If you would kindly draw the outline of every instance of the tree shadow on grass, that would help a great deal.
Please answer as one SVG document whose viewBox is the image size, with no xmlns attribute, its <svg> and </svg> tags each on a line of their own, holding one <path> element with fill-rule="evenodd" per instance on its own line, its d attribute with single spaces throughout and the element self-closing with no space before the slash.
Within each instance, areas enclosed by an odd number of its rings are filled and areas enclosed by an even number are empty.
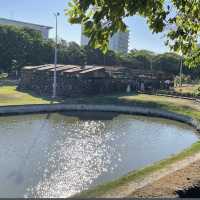
<svg viewBox="0 0 200 200">
<path fill-rule="evenodd" d="M 134 100 L 122 97 L 131 97 L 136 96 L 139 94 L 135 92 L 133 92 L 128 94 L 126 93 L 114 93 L 103 95 L 94 95 L 78 97 L 68 97 L 62 98 L 58 97 L 54 99 L 53 100 L 51 96 L 43 95 L 36 94 L 34 91 L 28 90 L 20 90 L 16 88 L 17 91 L 23 92 L 27 93 L 36 98 L 39 98 L 46 101 L 49 101 L 50 104 L 60 103 L 69 104 L 97 104 L 104 105 L 108 104 L 115 105 L 127 105 L 132 106 L 130 105 L 136 106 L 140 106 L 154 107 L 162 107 L 163 105 L 156 102 L 146 101 L 147 100 L 143 101 L 134 99 Z"/>
<path fill-rule="evenodd" d="M 30 95 L 33 97 L 43 99 L 41 100 L 49 101 L 50 104 L 61 103 L 63 103 L 64 100 L 61 98 L 54 98 L 54 100 L 51 96 L 45 95 L 40 95 L 36 93 L 35 92 L 30 90 L 20 89 L 16 88 L 16 92 L 17 91 L 29 94 Z"/>
</svg>

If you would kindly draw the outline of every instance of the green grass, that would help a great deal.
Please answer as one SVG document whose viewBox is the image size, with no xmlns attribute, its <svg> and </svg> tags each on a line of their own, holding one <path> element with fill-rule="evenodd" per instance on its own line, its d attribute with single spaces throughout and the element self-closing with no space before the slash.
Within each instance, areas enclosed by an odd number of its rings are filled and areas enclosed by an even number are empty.
<svg viewBox="0 0 200 200">
<path fill-rule="evenodd" d="M 199 104 L 196 104 L 188 100 L 169 97 L 151 95 L 139 94 L 129 94 L 131 95 L 123 94 L 119 94 L 117 95 L 113 95 L 101 96 L 101 95 L 93 97 L 73 98 L 67 98 L 64 100 L 59 99 L 53 102 L 54 103 L 60 102 L 69 103 L 73 103 L 96 104 L 107 104 L 122 105 L 120 104 L 127 105 L 135 105 L 139 106 L 155 108 L 159 108 L 170 111 L 190 116 L 196 118 L 200 120 L 200 108 Z M 16 86 L 0 86 L 0 106 L 13 105 L 36 104 L 47 104 L 52 103 L 50 98 L 42 97 L 32 94 L 34 93 L 22 92 L 16 90 Z"/>
<path fill-rule="evenodd" d="M 0 86 L 0 106 L 16 105 L 33 104 L 47 104 L 51 103 L 51 100 L 46 99 L 39 97 L 37 97 L 27 93 L 17 91 L 16 88 L 16 86 Z"/>
<path fill-rule="evenodd" d="M 130 103 L 130 102 L 134 102 L 139 105 L 155 108 L 159 108 L 170 111 L 196 118 L 200 120 L 200 108 L 199 104 L 190 101 L 190 100 L 174 98 L 170 97 L 158 96 L 152 95 L 148 95 L 140 94 L 142 95 L 132 96 L 128 96 L 120 97 L 120 99 Z"/>
<path fill-rule="evenodd" d="M 192 103 L 188 100 L 184 99 L 179 99 L 168 97 L 151 95 L 139 94 L 129 94 L 131 95 L 123 94 L 116 95 L 112 95 L 102 96 L 101 95 L 93 97 L 73 98 L 66 98 L 66 100 L 61 100 L 59 99 L 53 103 L 59 102 L 72 103 L 98 104 L 112 104 L 116 105 L 120 104 L 127 105 L 135 105 L 154 108 L 159 108 L 186 115 L 200 119 L 200 107 L 198 104 Z M 0 106 L 13 105 L 36 104 L 47 104 L 52 103 L 50 98 L 41 97 L 29 92 L 21 92 L 16 90 L 16 86 L 0 86 Z"/>
<path fill-rule="evenodd" d="M 71 99 L 69 98 L 64 102 L 68 103 L 74 103 L 95 104 L 106 104 L 123 105 L 127 105 L 132 106 L 130 105 L 152 108 L 157 108 L 167 110 L 173 112 L 174 112 L 196 118 L 200 120 L 200 108 L 199 104 L 198 104 L 186 99 L 182 99 L 169 97 L 141 94 L 129 94 L 131 95 L 123 94 L 117 94 L 119 95 L 98 96 L 87 98 L 88 97 L 82 98 Z"/>
<path fill-rule="evenodd" d="M 189 148 L 176 155 L 164 160 L 157 162 L 152 165 L 151 165 L 139 170 L 131 172 L 128 174 L 114 181 L 109 182 L 101 185 L 89 190 L 81 192 L 80 194 L 75 195 L 75 197 L 82 197 L 80 198 L 89 197 L 98 197 L 102 196 L 110 191 L 116 190 L 116 193 L 118 187 L 125 185 L 130 182 L 132 181 L 136 181 L 141 180 L 145 177 L 159 170 L 163 169 L 172 164 L 178 161 L 182 160 L 187 157 L 194 155 L 196 153 L 200 152 L 200 142 L 196 142 Z"/>
</svg>

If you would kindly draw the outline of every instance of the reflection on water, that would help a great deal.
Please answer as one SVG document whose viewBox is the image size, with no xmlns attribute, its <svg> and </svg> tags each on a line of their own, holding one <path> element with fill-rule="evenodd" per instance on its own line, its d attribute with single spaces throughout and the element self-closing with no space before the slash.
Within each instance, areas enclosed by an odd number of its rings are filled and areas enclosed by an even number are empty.
<svg viewBox="0 0 200 200">
<path fill-rule="evenodd" d="M 1 168 L 0 173 L 0 197 L 68 197 L 83 190 L 104 182 L 115 179 L 127 173 L 132 170 L 140 168 L 178 152 L 189 146 L 198 139 L 194 132 L 191 128 L 180 123 L 167 120 L 152 118 L 124 115 L 93 113 L 83 113 L 76 117 L 77 113 L 56 113 L 52 114 L 28 115 L 20 116 L 0 117 L 0 164 Z M 88 116 L 86 120 L 84 116 Z"/>
</svg>

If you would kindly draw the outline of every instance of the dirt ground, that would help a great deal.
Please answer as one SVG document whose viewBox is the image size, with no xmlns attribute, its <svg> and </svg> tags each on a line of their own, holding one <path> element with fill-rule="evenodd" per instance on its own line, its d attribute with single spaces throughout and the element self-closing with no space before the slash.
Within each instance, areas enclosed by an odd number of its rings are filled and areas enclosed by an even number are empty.
<svg viewBox="0 0 200 200">
<path fill-rule="evenodd" d="M 156 181 L 141 188 L 134 191 L 130 196 L 133 197 L 144 197 L 142 198 L 149 197 L 178 197 L 178 195 L 176 191 L 181 190 L 183 190 L 194 186 L 195 185 L 199 184 L 200 180 L 200 160 L 198 160 L 181 169 L 176 171 L 168 175 L 163 177 Z"/>
<path fill-rule="evenodd" d="M 176 162 L 143 178 L 142 179 L 130 181 L 123 185 L 108 191 L 101 196 L 100 197 L 108 198 L 112 198 L 141 197 L 178 197 L 177 190 L 183 190 L 192 186 L 200 182 L 200 152 L 193 155 L 182 160 Z"/>
</svg>

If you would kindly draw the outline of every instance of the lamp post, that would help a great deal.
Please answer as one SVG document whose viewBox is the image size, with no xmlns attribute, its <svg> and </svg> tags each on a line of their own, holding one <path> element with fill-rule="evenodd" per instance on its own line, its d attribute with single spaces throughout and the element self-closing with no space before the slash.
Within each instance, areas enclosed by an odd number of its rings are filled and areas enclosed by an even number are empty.
<svg viewBox="0 0 200 200">
<path fill-rule="evenodd" d="M 182 80 L 183 66 L 183 58 L 182 47 L 181 45 L 180 59 L 180 78 L 179 87 L 183 86 L 182 85 Z"/>
<path fill-rule="evenodd" d="M 181 88 L 182 84 L 182 75 L 183 61 L 182 56 L 181 54 L 180 67 L 180 81 L 179 85 Z"/>
<path fill-rule="evenodd" d="M 152 72 L 153 66 L 153 58 L 149 58 L 151 59 L 150 62 L 150 68 Z"/>
<path fill-rule="evenodd" d="M 57 32 L 57 17 L 61 14 L 57 12 L 58 13 L 54 13 L 54 15 L 56 19 L 56 29 L 55 44 L 55 49 L 54 64 L 54 69 L 53 84 L 53 93 L 52 98 L 56 98 L 56 94 L 57 80 L 56 70 L 57 66 L 57 39 L 58 41 Z"/>
</svg>

